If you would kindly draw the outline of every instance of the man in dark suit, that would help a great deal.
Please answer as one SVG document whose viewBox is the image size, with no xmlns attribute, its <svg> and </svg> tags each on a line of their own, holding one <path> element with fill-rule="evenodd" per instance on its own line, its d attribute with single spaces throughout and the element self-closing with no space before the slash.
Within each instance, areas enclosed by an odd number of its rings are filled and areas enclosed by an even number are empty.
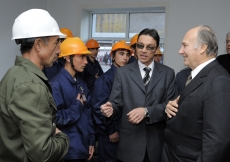
<svg viewBox="0 0 230 162">
<path fill-rule="evenodd" d="M 166 107 L 166 112 L 169 118 L 167 122 L 167 128 L 165 131 L 165 141 L 162 158 L 162 162 L 226 162 L 229 154 L 230 146 L 230 107 L 229 109 L 230 101 L 230 77 L 228 73 L 218 62 L 215 58 L 218 50 L 217 40 L 213 31 L 208 26 L 202 25 L 204 26 L 199 26 L 192 29 L 187 32 L 182 42 L 182 46 L 179 52 L 184 57 L 184 64 L 192 69 L 191 74 L 191 82 L 187 81 L 187 85 L 181 92 L 179 97 L 175 100 L 168 103 Z"/>
<path fill-rule="evenodd" d="M 101 106 L 101 112 L 107 117 L 111 119 L 115 116 L 121 113 L 121 117 L 120 134 L 118 144 L 118 150 L 117 157 L 120 161 L 127 162 L 160 162 L 162 153 L 166 114 L 165 113 L 165 107 L 169 100 L 176 98 L 175 76 L 174 71 L 170 68 L 164 65 L 154 62 L 153 56 L 159 47 L 159 35 L 155 29 L 144 29 L 139 33 L 138 40 L 136 44 L 136 50 L 138 59 L 132 63 L 117 69 L 111 94 L 108 102 Z"/>
<path fill-rule="evenodd" d="M 218 61 L 228 72 L 230 75 L 230 32 L 228 32 L 226 36 L 226 50 L 227 54 L 219 55 L 217 58 Z"/>
</svg>

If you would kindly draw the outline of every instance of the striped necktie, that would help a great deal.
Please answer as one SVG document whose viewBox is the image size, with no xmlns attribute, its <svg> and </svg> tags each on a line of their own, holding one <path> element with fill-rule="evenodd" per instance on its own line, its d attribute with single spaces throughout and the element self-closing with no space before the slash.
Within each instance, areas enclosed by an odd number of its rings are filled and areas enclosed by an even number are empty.
<svg viewBox="0 0 230 162">
<path fill-rule="evenodd" d="M 150 79 L 150 75 L 149 74 L 151 70 L 151 68 L 147 67 L 146 66 L 143 70 L 146 72 L 144 77 L 143 80 L 145 86 L 149 83 Z"/>
<path fill-rule="evenodd" d="M 185 87 L 190 83 L 192 79 L 192 75 L 190 74 L 187 79 L 185 85 Z"/>
</svg>

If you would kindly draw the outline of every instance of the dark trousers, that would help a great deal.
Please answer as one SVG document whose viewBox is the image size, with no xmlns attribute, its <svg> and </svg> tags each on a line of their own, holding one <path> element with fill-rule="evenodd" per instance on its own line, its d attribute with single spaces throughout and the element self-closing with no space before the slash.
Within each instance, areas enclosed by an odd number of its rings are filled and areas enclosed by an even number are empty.
<svg viewBox="0 0 230 162">
<path fill-rule="evenodd" d="M 144 160 L 141 162 L 150 162 L 150 160 L 149 160 L 147 151 L 146 149 Z M 124 162 L 122 161 L 118 159 L 117 162 Z"/>
<path fill-rule="evenodd" d="M 117 152 L 118 142 L 111 142 L 109 138 L 110 137 L 105 135 L 99 134 L 98 135 L 98 156 L 99 162 L 116 162 L 117 160 Z"/>
</svg>

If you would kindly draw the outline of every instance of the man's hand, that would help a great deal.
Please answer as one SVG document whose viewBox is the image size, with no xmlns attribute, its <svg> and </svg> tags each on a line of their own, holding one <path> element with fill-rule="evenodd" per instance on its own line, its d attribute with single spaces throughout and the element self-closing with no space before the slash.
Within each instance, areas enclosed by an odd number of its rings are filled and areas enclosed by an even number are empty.
<svg viewBox="0 0 230 162">
<path fill-rule="evenodd" d="M 100 106 L 102 114 L 106 117 L 110 117 L 113 113 L 113 111 L 112 104 L 110 102 L 108 102 L 106 103 L 102 105 L 101 104 L 101 108 Z"/>
<path fill-rule="evenodd" d="M 96 79 L 99 77 L 98 72 L 95 76 Z"/>
<path fill-rule="evenodd" d="M 83 106 L 84 104 L 84 102 L 81 96 L 81 94 L 78 94 L 78 95 L 76 99 L 80 101 L 82 104 Z"/>
<path fill-rule="evenodd" d="M 61 132 L 57 127 L 55 133 L 56 134 L 58 133 Z"/>
<path fill-rule="evenodd" d="M 167 105 L 166 106 L 165 113 L 167 114 L 168 118 L 173 118 L 171 117 L 176 116 L 176 114 L 178 111 L 178 104 L 177 104 L 179 100 L 180 96 L 179 96 L 173 101 L 169 101 Z"/>
<path fill-rule="evenodd" d="M 138 107 L 140 108 L 136 108 L 131 111 L 127 114 L 129 122 L 134 123 L 132 124 L 137 124 L 139 123 L 144 119 L 145 115 L 145 108 L 143 107 Z"/>
<path fill-rule="evenodd" d="M 117 142 L 119 140 L 119 136 L 118 132 L 116 132 L 110 135 L 109 136 L 110 141 L 113 142 Z"/>
<path fill-rule="evenodd" d="M 88 162 L 92 157 L 94 152 L 94 146 L 89 146 L 89 155 L 90 155 L 88 159 L 87 158 Z"/>
</svg>

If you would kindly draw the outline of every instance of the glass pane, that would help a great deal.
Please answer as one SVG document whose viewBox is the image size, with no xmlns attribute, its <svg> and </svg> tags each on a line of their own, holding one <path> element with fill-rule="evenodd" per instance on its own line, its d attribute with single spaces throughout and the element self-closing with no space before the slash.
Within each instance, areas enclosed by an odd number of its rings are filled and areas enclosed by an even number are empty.
<svg viewBox="0 0 230 162">
<path fill-rule="evenodd" d="M 92 37 L 125 37 L 126 25 L 126 14 L 93 14 L 92 32 Z"/>
<path fill-rule="evenodd" d="M 157 30 L 160 36 L 160 38 L 164 38 L 165 28 L 165 13 L 130 13 L 130 21 L 129 38 L 131 38 L 133 36 L 138 33 L 145 28 L 153 28 Z"/>
<path fill-rule="evenodd" d="M 112 41 L 98 41 L 100 45 L 100 48 L 98 54 L 97 59 L 99 62 L 104 72 L 105 72 L 109 69 L 111 64 L 112 64 L 112 60 L 110 56 L 110 52 L 112 47 Z M 104 57 L 105 57 L 108 59 L 104 59 Z M 104 55 L 108 55 L 106 56 Z"/>
</svg>

